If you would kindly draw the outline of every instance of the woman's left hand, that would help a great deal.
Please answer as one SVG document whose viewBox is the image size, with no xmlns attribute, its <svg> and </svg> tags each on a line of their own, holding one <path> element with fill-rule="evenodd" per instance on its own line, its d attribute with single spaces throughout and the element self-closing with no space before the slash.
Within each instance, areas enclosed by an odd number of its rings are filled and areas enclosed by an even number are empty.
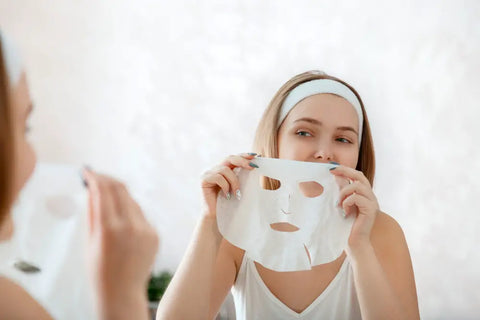
<svg viewBox="0 0 480 320">
<path fill-rule="evenodd" d="M 370 183 L 363 173 L 363 172 L 341 165 L 331 170 L 331 174 L 348 179 L 351 183 L 341 188 L 340 193 L 338 206 L 343 208 L 345 215 L 358 214 L 353 225 L 348 242 L 349 250 L 359 248 L 365 245 L 370 245 L 370 234 L 376 218 L 379 212 L 379 207 L 377 199 L 373 191 Z"/>
</svg>

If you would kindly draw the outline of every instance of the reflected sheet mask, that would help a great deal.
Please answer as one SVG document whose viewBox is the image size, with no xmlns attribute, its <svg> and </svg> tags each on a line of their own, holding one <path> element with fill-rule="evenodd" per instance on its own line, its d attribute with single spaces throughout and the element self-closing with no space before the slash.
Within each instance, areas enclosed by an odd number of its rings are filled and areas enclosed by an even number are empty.
<svg viewBox="0 0 480 320">
<path fill-rule="evenodd" d="M 256 158 L 251 161 L 260 167 L 253 170 L 237 170 L 242 196 L 240 200 L 233 197 L 229 200 L 220 192 L 217 201 L 217 219 L 219 230 L 225 239 L 234 245 L 245 250 L 247 255 L 267 268 L 277 271 L 293 271 L 308 270 L 317 265 L 330 262 L 339 257 L 346 246 L 355 217 L 351 215 L 344 219 L 342 209 L 336 206 L 339 199 L 340 181 L 330 173 L 331 164 L 318 163 L 266 158 Z M 279 181 L 279 187 L 274 190 L 265 189 L 262 177 L 268 177 Z M 278 231 L 283 227 L 287 231 Z"/>
<path fill-rule="evenodd" d="M 68 165 L 38 163 L 34 173 L 20 194 L 13 211 L 15 230 L 13 238 L 7 243 L 0 243 L 0 273 L 18 283 L 48 311 L 54 319 L 97 319 L 94 307 L 93 287 L 89 279 L 87 258 L 88 222 L 88 195 L 80 177 L 81 168 Z M 41 270 L 35 273 L 24 271 L 33 267 Z"/>
</svg>

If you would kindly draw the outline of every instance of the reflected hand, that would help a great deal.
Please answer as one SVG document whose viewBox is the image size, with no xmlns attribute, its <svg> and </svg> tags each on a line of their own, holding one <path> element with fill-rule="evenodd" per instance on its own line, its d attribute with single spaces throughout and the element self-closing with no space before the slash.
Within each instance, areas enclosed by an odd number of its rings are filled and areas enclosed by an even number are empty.
<svg viewBox="0 0 480 320">
<path fill-rule="evenodd" d="M 123 184 L 112 178 L 95 173 L 89 170 L 84 170 L 83 175 L 88 185 L 89 195 L 89 247 L 90 265 L 99 301 L 100 313 L 102 318 L 127 318 L 134 312 L 141 313 L 147 309 L 146 288 L 154 258 L 158 248 L 158 237 L 155 230 L 146 220 L 139 205 L 132 198 Z"/>
</svg>

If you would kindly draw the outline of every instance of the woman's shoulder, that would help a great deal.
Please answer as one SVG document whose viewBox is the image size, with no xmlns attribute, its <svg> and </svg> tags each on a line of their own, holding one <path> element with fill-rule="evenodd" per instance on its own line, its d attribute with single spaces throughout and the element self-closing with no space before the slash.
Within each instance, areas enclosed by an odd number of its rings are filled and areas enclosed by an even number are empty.
<svg viewBox="0 0 480 320">
<path fill-rule="evenodd" d="M 31 319 L 50 320 L 52 318 L 44 308 L 27 292 L 19 285 L 7 278 L 0 276 L 0 319 Z"/>
<path fill-rule="evenodd" d="M 404 233 L 399 223 L 391 216 L 383 212 L 379 212 L 374 223 L 371 234 L 371 242 L 376 252 L 382 255 L 394 254 L 396 252 L 401 251 L 408 250 Z"/>
<path fill-rule="evenodd" d="M 384 212 L 380 211 L 377 216 L 372 230 L 372 236 L 396 236 L 403 235 L 403 231 L 400 225 L 393 217 L 388 214 Z"/>
</svg>

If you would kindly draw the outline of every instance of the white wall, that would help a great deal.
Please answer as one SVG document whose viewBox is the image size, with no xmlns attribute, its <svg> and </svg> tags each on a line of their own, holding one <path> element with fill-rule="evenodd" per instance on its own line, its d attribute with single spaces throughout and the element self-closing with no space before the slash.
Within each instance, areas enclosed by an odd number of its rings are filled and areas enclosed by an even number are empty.
<svg viewBox="0 0 480 320">
<path fill-rule="evenodd" d="M 351 83 L 362 95 L 371 121 L 377 154 L 378 170 L 375 189 L 382 209 L 400 221 L 410 247 L 415 271 L 422 317 L 426 319 L 467 319 L 480 317 L 480 254 L 477 246 L 480 242 L 479 177 L 480 171 L 479 130 L 480 36 L 480 1 L 403 1 L 396 6 L 379 0 L 349 2 L 341 1 L 124 1 L 0 0 L 0 26 L 20 44 L 27 68 L 36 109 L 32 119 L 32 137 L 41 161 L 90 164 L 93 168 L 117 175 L 128 182 L 161 234 L 163 244 L 156 269 L 176 268 L 186 247 L 200 210 L 199 175 L 228 154 L 249 151 L 255 127 L 267 103 L 282 83 L 295 74 L 310 69 L 322 69 Z"/>
</svg>

